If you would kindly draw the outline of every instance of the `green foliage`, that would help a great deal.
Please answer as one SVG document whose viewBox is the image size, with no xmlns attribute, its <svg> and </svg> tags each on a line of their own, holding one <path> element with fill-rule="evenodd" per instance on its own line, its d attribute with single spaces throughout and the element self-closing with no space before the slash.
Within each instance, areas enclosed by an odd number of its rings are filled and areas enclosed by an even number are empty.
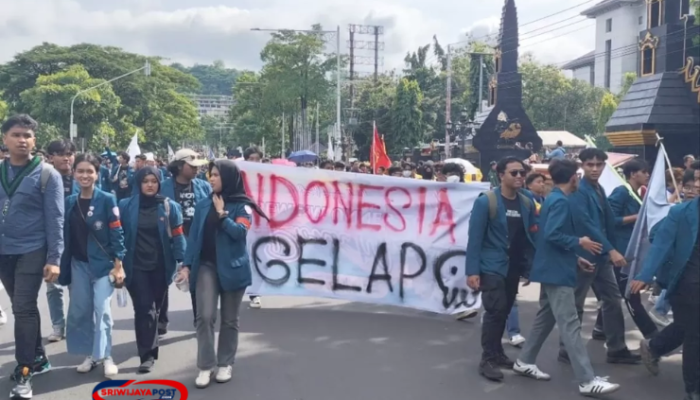
<svg viewBox="0 0 700 400">
<path fill-rule="evenodd" d="M 4 120 L 7 117 L 8 113 L 8 107 L 7 103 L 2 100 L 0 100 L 0 121 Z"/>
<path fill-rule="evenodd" d="M 605 93 L 601 101 L 599 113 L 596 133 L 601 134 L 605 132 L 605 127 L 608 121 L 611 117 L 615 111 L 618 105 L 618 100 L 615 96 L 610 93 Z"/>
<path fill-rule="evenodd" d="M 144 140 L 142 148 L 149 151 L 164 147 L 166 142 L 175 142 L 181 138 L 196 140 L 202 136 L 195 106 L 183 93 L 193 93 L 199 90 L 200 84 L 195 77 L 171 67 L 162 65 L 158 59 L 125 52 L 119 48 L 85 44 L 66 47 L 46 43 L 16 55 L 14 59 L 0 67 L 0 89 L 3 93 L 2 98 L 13 112 L 33 113 L 41 123 L 53 126 L 67 134 L 69 118 L 64 115 L 70 112 L 70 100 L 64 97 L 88 82 L 100 82 L 118 77 L 143 67 L 147 60 L 151 63 L 151 76 L 135 73 L 110 84 L 114 97 L 109 100 L 101 99 L 110 94 L 101 90 L 87 92 L 76 100 L 75 115 L 81 118 L 77 120 L 79 136 L 88 138 L 113 132 L 114 138 L 110 142 L 113 148 L 125 148 L 134 132 L 142 131 Z M 40 103 L 42 99 L 55 98 L 57 103 Z M 83 108 L 97 106 L 95 113 Z M 110 107 L 117 107 L 116 115 Z M 81 66 L 82 70 L 77 70 L 75 66 Z M 92 140 L 88 140 L 91 145 L 96 143 Z"/>
<path fill-rule="evenodd" d="M 622 100 L 629 90 L 636 79 L 637 77 L 636 73 L 632 72 L 629 72 L 624 75 L 623 79 L 623 83 L 620 90 L 619 94 L 616 97 L 617 103 L 618 103 Z"/>
<path fill-rule="evenodd" d="M 390 74 L 381 74 L 376 83 L 369 81 L 360 81 L 355 87 L 356 99 L 356 106 L 358 110 L 357 116 L 359 123 L 353 133 L 353 137 L 359 158 L 368 159 L 373 137 L 373 121 L 376 121 L 377 129 L 380 135 L 385 135 L 385 139 L 394 134 L 392 119 L 394 111 L 394 101 L 396 97 L 397 87 L 395 75 Z M 388 154 L 400 154 L 401 148 L 394 147 L 392 143 L 386 143 Z"/>
<path fill-rule="evenodd" d="M 424 99 L 417 81 L 406 78 L 402 78 L 399 82 L 396 91 L 396 95 L 392 112 L 392 129 L 391 134 L 385 137 L 385 142 L 387 146 L 395 151 L 399 148 L 407 147 L 411 148 L 424 140 L 423 121 L 423 113 L 421 109 L 421 104 Z"/>
<path fill-rule="evenodd" d="M 604 89 L 594 87 L 582 81 L 567 79 L 560 69 L 552 65 L 546 65 L 538 63 L 529 57 L 520 66 L 520 72 L 523 77 L 523 105 L 534 126 L 539 130 L 563 130 L 568 131 L 580 137 L 587 135 L 595 136 L 598 132 L 598 125 L 601 101 L 606 93 Z"/>
<path fill-rule="evenodd" d="M 108 83 L 101 79 L 93 79 L 82 65 L 73 65 L 62 71 L 57 72 L 51 75 L 42 75 L 37 78 L 35 86 L 20 93 L 21 104 L 25 107 L 24 111 L 31 115 L 39 121 L 48 123 L 52 128 L 56 128 L 65 134 L 69 132 L 70 110 L 71 99 L 80 91 L 102 84 L 103 86 L 83 93 L 76 98 L 74 105 L 74 121 L 80 127 L 79 135 L 88 139 L 93 136 L 104 120 L 117 119 L 121 100 L 117 97 Z"/>
<path fill-rule="evenodd" d="M 233 91 L 233 86 L 238 76 L 241 72 L 235 69 L 226 68 L 223 61 L 217 60 L 211 65 L 201 65 L 197 64 L 191 67 L 185 67 L 180 64 L 172 64 L 171 67 L 195 77 L 201 83 L 201 88 L 197 93 L 205 95 L 222 95 L 231 96 Z"/>
</svg>

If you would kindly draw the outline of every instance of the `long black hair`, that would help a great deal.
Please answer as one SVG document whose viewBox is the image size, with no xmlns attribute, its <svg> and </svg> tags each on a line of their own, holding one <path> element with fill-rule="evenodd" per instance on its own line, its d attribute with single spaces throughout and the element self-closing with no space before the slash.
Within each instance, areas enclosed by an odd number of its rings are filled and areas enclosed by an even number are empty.
<svg viewBox="0 0 700 400">
<path fill-rule="evenodd" d="M 243 203 L 251 207 L 259 215 L 269 221 L 269 217 L 265 213 L 251 197 L 246 194 L 245 189 L 240 171 L 238 167 L 234 161 L 226 159 L 211 161 L 208 168 L 210 175 L 213 168 L 216 167 L 219 172 L 221 183 L 221 193 L 219 193 L 225 202 L 236 202 Z"/>
</svg>

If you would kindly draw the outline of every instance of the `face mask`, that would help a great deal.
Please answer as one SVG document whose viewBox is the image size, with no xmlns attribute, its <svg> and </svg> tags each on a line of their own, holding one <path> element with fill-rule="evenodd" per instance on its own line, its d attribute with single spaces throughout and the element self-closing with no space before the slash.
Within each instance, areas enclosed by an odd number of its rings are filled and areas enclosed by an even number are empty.
<svg viewBox="0 0 700 400">
<path fill-rule="evenodd" d="M 407 171 L 403 171 L 403 177 L 411 177 L 412 174 L 411 171 L 405 170 Z"/>
<path fill-rule="evenodd" d="M 451 175 L 446 178 L 446 182 L 451 183 L 455 183 L 460 181 L 459 176 L 453 175 Z"/>
</svg>

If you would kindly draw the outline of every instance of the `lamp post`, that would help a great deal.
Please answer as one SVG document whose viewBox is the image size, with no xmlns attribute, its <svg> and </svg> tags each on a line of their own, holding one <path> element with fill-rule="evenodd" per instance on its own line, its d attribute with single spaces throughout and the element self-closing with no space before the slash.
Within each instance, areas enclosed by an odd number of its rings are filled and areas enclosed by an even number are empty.
<svg viewBox="0 0 700 400">
<path fill-rule="evenodd" d="M 143 71 L 146 76 L 150 76 L 151 72 L 151 66 L 148 59 L 143 67 L 142 67 L 106 81 L 94 86 L 80 91 L 75 94 L 71 100 L 70 111 L 70 123 L 69 127 L 70 135 L 70 139 L 73 140 L 77 137 L 77 125 L 74 124 L 74 103 L 77 98 L 81 95 L 92 90 L 103 86 L 125 77 L 126 77 L 138 72 Z"/>
<path fill-rule="evenodd" d="M 336 69 L 337 67 L 336 76 L 336 122 L 338 138 L 342 140 L 341 121 L 341 81 L 340 40 L 340 26 L 338 25 L 335 31 L 327 30 L 318 31 L 312 30 L 281 29 L 272 29 L 252 28 L 251 31 L 266 32 L 282 32 L 286 31 L 304 33 L 311 33 L 332 34 L 336 34 L 336 45 L 337 49 L 336 58 Z"/>
</svg>

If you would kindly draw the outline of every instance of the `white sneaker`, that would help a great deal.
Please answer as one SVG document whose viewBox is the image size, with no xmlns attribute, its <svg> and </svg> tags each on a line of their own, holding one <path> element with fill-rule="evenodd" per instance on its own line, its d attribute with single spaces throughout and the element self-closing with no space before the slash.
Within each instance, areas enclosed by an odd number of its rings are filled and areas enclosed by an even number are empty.
<svg viewBox="0 0 700 400">
<path fill-rule="evenodd" d="M 103 362 L 104 374 L 105 377 L 112 377 L 118 375 L 119 370 L 117 365 L 116 365 L 111 357 L 107 358 L 105 358 Z"/>
<path fill-rule="evenodd" d="M 3 325 L 5 325 L 7 322 L 7 315 L 4 310 L 0 307 L 0 326 Z"/>
<path fill-rule="evenodd" d="M 250 299 L 250 308 L 256 309 L 260 309 L 262 307 L 261 300 L 260 296 L 254 296 L 254 297 Z"/>
<path fill-rule="evenodd" d="M 515 335 L 509 339 L 509 344 L 515 347 L 520 347 L 527 340 L 521 334 L 517 334 Z"/>
<path fill-rule="evenodd" d="M 649 315 L 653 322 L 662 327 L 667 327 L 672 322 L 665 316 L 660 314 L 654 309 L 653 309 L 649 311 Z"/>
<path fill-rule="evenodd" d="M 51 342 L 57 342 L 63 340 L 65 336 L 63 327 L 54 326 L 53 329 L 52 333 L 48 336 L 48 341 Z"/>
<path fill-rule="evenodd" d="M 197 388 L 205 388 L 209 385 L 211 381 L 212 371 L 208 370 L 200 370 L 196 379 L 195 380 L 195 384 Z"/>
<path fill-rule="evenodd" d="M 542 380 L 547 381 L 551 379 L 550 375 L 543 372 L 534 364 L 527 364 L 517 359 L 513 367 L 514 372 L 520 375 L 538 380 Z"/>
<path fill-rule="evenodd" d="M 227 366 L 223 367 L 219 367 L 215 378 L 218 383 L 224 383 L 230 381 L 232 378 L 232 366 Z"/>
<path fill-rule="evenodd" d="M 478 314 L 478 310 L 474 309 L 466 309 L 464 310 L 459 312 L 455 314 L 454 315 L 454 316 L 456 320 L 460 321 L 473 318 L 477 316 Z"/>
<path fill-rule="evenodd" d="M 579 390 L 582 395 L 587 396 L 594 396 L 604 394 L 608 394 L 619 390 L 620 386 L 619 384 L 610 383 L 607 381 L 608 377 L 595 377 L 593 380 L 587 383 L 579 385 Z"/>
<path fill-rule="evenodd" d="M 95 368 L 96 364 L 96 363 L 91 356 L 88 356 L 77 368 L 77 372 L 82 373 L 87 373 L 91 371 Z"/>
</svg>

